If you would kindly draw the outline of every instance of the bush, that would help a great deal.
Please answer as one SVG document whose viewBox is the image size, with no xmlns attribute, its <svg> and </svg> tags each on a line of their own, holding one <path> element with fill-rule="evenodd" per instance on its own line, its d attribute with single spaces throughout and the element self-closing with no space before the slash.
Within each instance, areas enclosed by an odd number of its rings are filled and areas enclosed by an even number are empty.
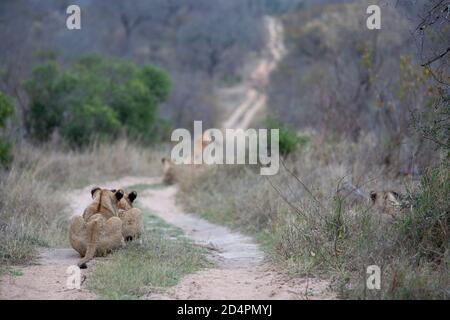
<svg viewBox="0 0 450 320">
<path fill-rule="evenodd" d="M 402 242 L 410 245 L 412 250 L 416 251 L 417 262 L 424 258 L 437 263 L 445 262 L 446 257 L 449 253 L 450 233 L 450 176 L 448 166 L 443 165 L 439 168 L 429 169 L 422 175 L 421 188 L 413 200 L 411 213 L 402 217 L 398 224 L 399 229 Z"/>
<path fill-rule="evenodd" d="M 12 159 L 11 150 L 11 144 L 8 142 L 7 142 L 0 140 L 0 165 L 2 166 L 6 166 L 11 163 Z"/>
<path fill-rule="evenodd" d="M 168 75 L 163 71 L 155 67 L 147 65 L 140 67 L 130 62 L 113 59 L 104 59 L 95 55 L 89 55 L 81 58 L 65 71 L 54 61 L 49 62 L 35 68 L 30 79 L 25 82 L 24 86 L 30 98 L 31 106 L 26 118 L 26 125 L 27 131 L 32 138 L 40 142 L 47 141 L 54 132 L 58 133 L 70 144 L 76 146 L 86 145 L 92 138 L 99 138 L 103 140 L 110 140 L 123 131 L 134 139 L 139 139 L 144 142 L 151 143 L 158 139 L 157 131 L 158 127 L 158 105 L 167 99 L 169 94 L 171 85 Z"/>
<path fill-rule="evenodd" d="M 5 95 L 0 91 L 0 130 L 4 129 L 6 124 L 6 120 L 14 113 L 14 108 L 10 98 Z M 11 147 L 11 144 L 5 140 L 2 136 L 2 132 L 0 132 L 0 165 L 6 165 L 10 163 L 12 159 L 10 151 Z"/>
<path fill-rule="evenodd" d="M 268 129 L 279 129 L 279 150 L 281 155 L 286 156 L 296 151 L 299 147 L 304 146 L 309 142 L 308 137 L 304 136 L 300 136 L 293 130 L 285 124 L 278 120 L 272 118 L 266 119 L 266 125 Z"/>
<path fill-rule="evenodd" d="M 83 145 L 95 135 L 95 138 L 99 141 L 104 141 L 109 139 L 113 133 L 117 132 L 120 126 L 120 122 L 117 118 L 117 113 L 109 107 L 104 105 L 100 101 L 97 100 L 87 103 L 78 107 L 73 110 L 73 114 L 71 114 L 71 120 L 65 127 L 61 129 L 62 135 L 68 139 L 71 142 L 77 145 Z"/>
</svg>

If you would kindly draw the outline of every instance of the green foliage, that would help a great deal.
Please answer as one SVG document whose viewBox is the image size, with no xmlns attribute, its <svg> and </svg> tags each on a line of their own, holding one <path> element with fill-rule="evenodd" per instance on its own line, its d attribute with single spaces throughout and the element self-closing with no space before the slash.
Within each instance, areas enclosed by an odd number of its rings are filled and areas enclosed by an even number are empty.
<svg viewBox="0 0 450 320">
<path fill-rule="evenodd" d="M 420 192 L 412 199 L 412 209 L 410 214 L 404 215 L 398 223 L 401 239 L 405 243 L 409 243 L 412 250 L 418 251 L 416 255 L 417 259 L 425 258 L 439 263 L 444 262 L 449 253 L 450 235 L 450 174 L 449 167 L 443 164 L 441 167 L 427 170 L 422 177 Z"/>
<path fill-rule="evenodd" d="M 151 65 L 140 67 L 130 62 L 113 59 L 105 59 L 95 55 L 88 55 L 81 58 L 64 71 L 54 60 L 39 66 L 33 70 L 31 78 L 25 82 L 24 86 L 30 97 L 31 103 L 30 111 L 27 115 L 26 127 L 31 137 L 38 141 L 47 141 L 56 130 L 70 144 L 76 146 L 83 146 L 93 138 L 104 140 L 110 140 L 117 136 L 119 132 L 125 131 L 129 137 L 148 143 L 158 140 L 157 132 L 159 119 L 158 114 L 158 105 L 167 99 L 170 91 L 171 85 L 169 77 L 165 72 Z"/>
<path fill-rule="evenodd" d="M 14 112 L 14 108 L 10 98 L 5 95 L 1 92 L 0 93 L 0 128 L 4 128 L 6 121 L 7 118 L 11 116 Z"/>
<path fill-rule="evenodd" d="M 14 108 L 10 98 L 5 95 L 0 91 L 0 130 L 4 128 L 6 124 L 6 120 L 11 116 L 12 116 L 14 112 Z M 6 165 L 11 162 L 12 158 L 10 151 L 11 147 L 11 144 L 5 140 L 2 136 L 0 131 L 0 165 Z"/>
<path fill-rule="evenodd" d="M 64 137 L 65 137 L 71 142 L 77 145 L 82 145 L 91 139 L 95 135 L 96 140 L 104 141 L 108 139 L 111 133 L 117 132 L 120 126 L 120 122 L 117 118 L 117 113 L 113 110 L 96 99 L 91 102 L 88 102 L 74 109 L 71 115 L 72 119 L 67 125 L 61 129 Z"/>
<path fill-rule="evenodd" d="M 164 102 L 168 97 L 170 92 L 171 84 L 170 79 L 167 73 L 163 72 L 159 69 L 151 65 L 146 65 L 142 67 L 139 76 L 140 80 L 152 91 L 158 103 Z"/>
<path fill-rule="evenodd" d="M 11 144 L 8 142 L 4 141 L 0 139 L 0 165 L 7 165 L 12 161 L 11 148 Z"/>
<path fill-rule="evenodd" d="M 296 151 L 301 147 L 305 146 L 309 141 L 308 137 L 299 135 L 293 130 L 285 124 L 278 120 L 269 117 L 266 121 L 266 125 L 268 129 L 279 129 L 279 150 L 281 155 L 285 156 Z"/>
</svg>

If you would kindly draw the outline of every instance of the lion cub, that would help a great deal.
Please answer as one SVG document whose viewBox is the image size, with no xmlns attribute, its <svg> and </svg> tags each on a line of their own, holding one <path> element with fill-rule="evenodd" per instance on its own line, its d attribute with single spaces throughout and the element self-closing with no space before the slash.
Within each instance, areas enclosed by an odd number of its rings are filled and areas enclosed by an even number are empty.
<svg viewBox="0 0 450 320">
<path fill-rule="evenodd" d="M 372 204 L 383 212 L 392 215 L 396 213 L 400 209 L 402 205 L 400 196 L 397 192 L 393 191 L 378 191 L 380 192 L 370 191 L 370 197 Z"/>
<path fill-rule="evenodd" d="M 124 244 L 122 234 L 122 221 L 118 216 L 118 203 L 123 198 L 124 194 L 123 190 L 112 190 L 95 188 L 90 191 L 93 199 L 91 204 L 84 210 L 83 216 L 77 216 L 73 217 L 70 224 L 69 233 L 70 242 L 73 248 L 79 253 L 82 258 L 77 265 L 81 268 L 87 268 L 86 263 L 91 260 L 94 256 L 103 256 L 115 249 L 122 247 Z"/>
<path fill-rule="evenodd" d="M 122 234 L 125 241 L 131 241 L 140 237 L 143 232 L 144 228 L 143 218 L 141 210 L 137 208 L 133 208 L 133 203 L 137 196 L 137 191 L 133 191 L 129 193 L 124 195 L 118 204 L 119 212 L 119 216 L 122 221 Z"/>
<path fill-rule="evenodd" d="M 107 219 L 118 216 L 118 205 L 119 201 L 123 198 L 124 194 L 124 190 L 114 190 L 102 189 L 98 187 L 94 187 L 91 191 L 92 198 L 93 200 L 89 206 L 84 210 L 83 216 L 84 220 L 88 220 L 95 214 L 99 213 L 103 215 Z"/>
<path fill-rule="evenodd" d="M 163 182 L 166 184 L 170 184 L 168 185 L 175 183 L 176 181 L 175 167 L 173 162 L 171 160 L 164 157 L 164 158 L 161 159 L 161 161 L 163 165 Z"/>
</svg>

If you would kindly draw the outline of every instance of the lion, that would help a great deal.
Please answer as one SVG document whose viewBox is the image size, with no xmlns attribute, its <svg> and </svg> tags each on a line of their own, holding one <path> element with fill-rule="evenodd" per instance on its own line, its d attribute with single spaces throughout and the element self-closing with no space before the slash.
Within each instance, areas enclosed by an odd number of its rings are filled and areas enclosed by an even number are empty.
<svg viewBox="0 0 450 320">
<path fill-rule="evenodd" d="M 398 211 L 402 207 L 401 196 L 397 192 L 393 191 L 370 191 L 370 197 L 372 204 L 383 212 L 392 215 Z"/>
<path fill-rule="evenodd" d="M 118 205 L 119 201 L 123 198 L 124 194 L 124 190 L 114 190 L 103 189 L 96 187 L 91 190 L 91 194 L 93 199 L 92 203 L 84 210 L 83 216 L 84 220 L 88 221 L 92 215 L 100 213 L 107 219 L 118 216 Z"/>
<path fill-rule="evenodd" d="M 164 183 L 169 185 L 175 183 L 176 181 L 175 167 L 173 162 L 171 160 L 164 157 L 164 158 L 161 159 L 161 161 L 163 165 L 163 181 Z"/>
<path fill-rule="evenodd" d="M 131 241 L 140 237 L 143 232 L 144 228 L 143 218 L 141 210 L 137 208 L 133 208 L 133 203 L 137 196 L 137 191 L 133 191 L 129 193 L 124 195 L 118 204 L 119 212 L 119 216 L 122 221 L 122 235 L 126 242 Z"/>
<path fill-rule="evenodd" d="M 91 260 L 94 256 L 103 256 L 110 252 L 123 246 L 124 244 L 122 233 L 122 221 L 118 216 L 119 211 L 118 206 L 119 201 L 123 198 L 124 193 L 123 190 L 113 190 L 101 189 L 97 187 L 91 190 L 93 201 L 84 211 L 83 215 L 73 217 L 70 224 L 69 233 L 70 242 L 73 248 L 79 253 L 82 258 L 77 265 L 81 268 L 87 268 L 87 262 Z"/>
</svg>

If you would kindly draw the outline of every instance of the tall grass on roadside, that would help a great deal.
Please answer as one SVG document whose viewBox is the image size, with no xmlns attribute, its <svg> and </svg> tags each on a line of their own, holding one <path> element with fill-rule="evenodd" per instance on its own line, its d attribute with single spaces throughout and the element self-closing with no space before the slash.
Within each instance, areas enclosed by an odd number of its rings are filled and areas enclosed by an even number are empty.
<svg viewBox="0 0 450 320">
<path fill-rule="evenodd" d="M 144 212 L 145 231 L 142 237 L 142 244 L 135 242 L 128 244 L 126 249 L 114 252 L 107 261 L 100 261 L 90 276 L 87 286 L 102 298 L 111 299 L 136 299 L 151 293 L 160 292 L 163 288 L 175 285 L 183 275 L 196 271 L 208 265 L 204 253 L 204 249 L 194 246 L 191 241 L 185 238 L 182 230 L 170 225 L 148 212 Z"/>
<path fill-rule="evenodd" d="M 146 149 L 123 140 L 110 144 L 95 144 L 81 151 L 66 150 L 49 144 L 38 147 L 25 144 L 16 147 L 14 151 L 14 159 L 9 170 L 0 172 L 0 265 L 20 264 L 28 262 L 35 256 L 35 248 L 39 246 L 49 246 L 68 245 L 67 236 L 68 218 L 71 214 L 68 210 L 68 204 L 65 195 L 71 188 L 77 188 L 92 183 L 98 183 L 128 175 L 152 176 L 161 175 L 160 158 L 165 152 L 165 147 Z"/>
<path fill-rule="evenodd" d="M 333 287 L 344 298 L 373 299 L 412 299 L 431 298 L 450 299 L 449 224 L 449 187 L 448 166 L 433 170 L 424 175 L 422 181 L 415 181 L 410 177 L 397 176 L 377 160 L 377 147 L 375 139 L 368 136 L 358 143 L 323 141 L 313 137 L 313 143 L 307 148 L 293 154 L 284 160 L 286 168 L 282 166 L 278 175 L 271 177 L 262 177 L 252 167 L 228 166 L 207 168 L 197 175 L 185 176 L 181 183 L 180 201 L 192 212 L 198 212 L 206 218 L 237 228 L 257 236 L 265 246 L 274 262 L 294 275 L 313 274 L 331 279 Z M 337 195 L 337 188 L 343 180 L 349 181 L 368 194 L 370 190 L 395 190 L 408 195 L 409 205 L 398 212 L 394 218 L 372 207 L 369 200 L 353 203 Z M 381 290 L 366 290 L 366 270 L 369 265 L 378 265 L 382 270 Z"/>
<path fill-rule="evenodd" d="M 37 172 L 35 167 L 32 163 L 19 169 L 15 166 L 7 173 L 1 173 L 0 190 L 0 264 L 19 264 L 24 263 L 34 256 L 34 247 L 39 246 L 51 246 L 65 243 L 67 227 L 66 219 L 68 215 L 67 206 L 62 196 L 62 192 L 56 188 L 48 181 L 36 177 Z"/>
<path fill-rule="evenodd" d="M 22 145 L 15 150 L 13 166 L 19 170 L 33 163 L 34 177 L 48 181 L 55 187 L 80 187 L 93 182 L 99 183 L 125 176 L 141 175 L 150 176 L 156 176 L 161 174 L 160 158 L 169 152 L 165 145 L 146 148 L 129 142 L 125 138 L 112 143 L 95 143 L 81 150 L 75 150 L 46 145 L 40 146 Z"/>
</svg>

